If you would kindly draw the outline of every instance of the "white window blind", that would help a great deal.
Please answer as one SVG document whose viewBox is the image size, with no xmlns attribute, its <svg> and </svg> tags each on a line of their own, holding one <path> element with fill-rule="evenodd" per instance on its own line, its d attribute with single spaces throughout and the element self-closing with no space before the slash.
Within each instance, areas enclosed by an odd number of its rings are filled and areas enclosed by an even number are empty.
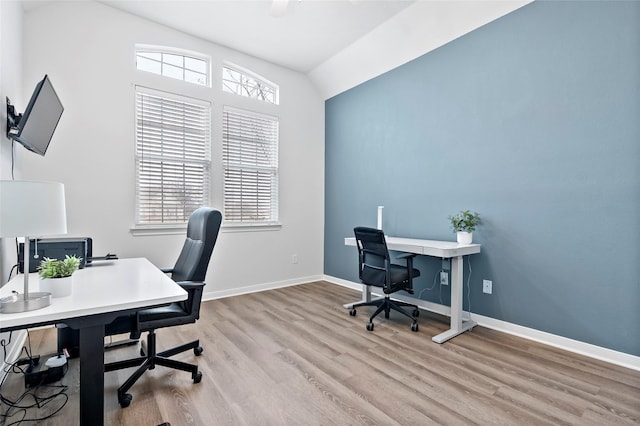
<svg viewBox="0 0 640 426">
<path fill-rule="evenodd" d="M 223 153 L 224 175 L 224 200 L 225 222 L 230 223 L 255 224 L 266 224 L 278 222 L 278 139 L 279 123 L 277 118 L 225 106 L 223 114 Z"/>
<path fill-rule="evenodd" d="M 209 204 L 210 184 L 210 130 L 211 104 L 206 102 L 136 86 L 136 225 L 144 225 L 186 223 L 191 213 L 198 207 Z"/>
</svg>

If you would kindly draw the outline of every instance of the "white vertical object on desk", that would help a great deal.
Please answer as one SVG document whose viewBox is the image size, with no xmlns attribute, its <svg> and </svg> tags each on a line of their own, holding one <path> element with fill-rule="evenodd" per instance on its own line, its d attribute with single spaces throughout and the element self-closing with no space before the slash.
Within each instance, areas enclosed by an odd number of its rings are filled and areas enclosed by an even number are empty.
<svg viewBox="0 0 640 426">
<path fill-rule="evenodd" d="M 377 225 L 377 229 L 382 230 L 382 211 L 384 207 L 385 206 L 378 206 Z"/>
</svg>

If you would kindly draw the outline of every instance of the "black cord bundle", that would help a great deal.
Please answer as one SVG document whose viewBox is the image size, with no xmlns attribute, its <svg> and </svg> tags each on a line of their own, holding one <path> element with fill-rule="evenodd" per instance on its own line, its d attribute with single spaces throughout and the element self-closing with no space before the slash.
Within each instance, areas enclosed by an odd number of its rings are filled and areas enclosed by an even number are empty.
<svg viewBox="0 0 640 426">
<path fill-rule="evenodd" d="M 0 403 L 9 407 L 4 411 L 0 412 L 0 425 L 4 425 L 9 426 L 21 424 L 23 422 L 32 422 L 45 420 L 57 414 L 66 404 L 68 400 L 68 396 L 66 392 L 68 388 L 66 385 L 39 385 L 24 392 L 14 401 L 5 397 L 0 394 Z M 41 409 L 57 400 L 60 405 L 55 408 L 51 413 L 41 417 L 27 417 L 29 410 L 34 408 Z M 41 395 L 42 390 L 53 390 L 53 392 L 47 395 Z M 27 402 L 29 397 L 34 401 Z M 21 415 L 23 417 L 17 418 Z"/>
<path fill-rule="evenodd" d="M 14 400 L 9 399 L 0 393 L 0 426 L 7 426 L 18 425 L 24 422 L 33 422 L 45 420 L 57 414 L 66 404 L 68 400 L 68 396 L 66 392 L 69 388 L 65 385 L 39 385 L 30 388 L 23 392 L 19 397 Z M 27 329 L 28 348 L 24 345 L 20 354 L 24 353 L 26 357 L 22 358 L 6 367 L 3 372 L 3 377 L 0 383 L 0 391 L 7 377 L 9 372 L 25 374 L 25 370 L 24 366 L 30 365 L 33 359 L 31 348 L 30 336 Z M 60 405 L 47 415 L 40 417 L 27 417 L 29 409 L 42 409 L 55 401 L 59 402 Z M 7 346 L 11 343 L 12 333 L 10 331 L 8 342 L 4 339 L 0 340 L 0 344 L 3 348 L 3 359 L 5 364 L 7 364 Z M 51 391 L 47 394 L 42 393 L 47 391 Z"/>
</svg>

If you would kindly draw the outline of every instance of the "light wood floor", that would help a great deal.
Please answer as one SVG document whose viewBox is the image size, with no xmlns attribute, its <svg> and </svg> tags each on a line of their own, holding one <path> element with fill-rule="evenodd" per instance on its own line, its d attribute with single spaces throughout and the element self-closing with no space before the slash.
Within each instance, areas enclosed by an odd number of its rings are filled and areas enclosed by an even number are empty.
<svg viewBox="0 0 640 426">
<path fill-rule="evenodd" d="M 360 308 L 356 317 L 350 317 L 342 304 L 359 298 L 358 292 L 322 282 L 207 302 L 202 304 L 201 319 L 194 325 L 158 330 L 159 349 L 200 337 L 205 352 L 197 358 L 191 353 L 182 354 L 178 359 L 197 361 L 203 374 L 202 383 L 193 384 L 189 374 L 159 367 L 145 374 L 131 390 L 133 401 L 128 408 L 121 409 L 117 403 L 116 389 L 131 370 L 106 373 L 105 420 L 106 425 L 157 425 L 163 422 L 179 425 L 425 425 L 433 424 L 574 425 L 640 424 L 640 373 L 479 327 L 442 345 L 434 344 L 430 337 L 449 327 L 442 319 L 423 312 L 419 320 L 420 332 L 410 332 L 410 320 L 392 313 L 390 320 L 378 319 L 373 333 L 365 330 L 367 308 Z M 71 360 L 69 371 L 62 382 L 68 386 L 69 401 L 61 412 L 40 425 L 77 425 L 78 407 L 78 360 Z M 36 354 L 55 351 L 55 329 L 31 331 L 31 343 Z M 1 390 L 3 396 L 19 395 L 24 389 L 21 376 L 11 375 Z M 137 355 L 138 348 L 126 347 L 106 352 L 108 361 Z M 41 415 L 54 408 L 52 403 L 39 411 Z"/>
</svg>

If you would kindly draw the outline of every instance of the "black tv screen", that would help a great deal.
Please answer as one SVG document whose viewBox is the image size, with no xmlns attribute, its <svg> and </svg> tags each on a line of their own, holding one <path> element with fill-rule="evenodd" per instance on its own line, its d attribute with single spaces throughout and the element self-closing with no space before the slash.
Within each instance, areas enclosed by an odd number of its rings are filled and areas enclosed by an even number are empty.
<svg viewBox="0 0 640 426">
<path fill-rule="evenodd" d="M 60 100 L 47 75 L 46 74 L 42 81 L 38 82 L 25 111 L 14 129 L 11 128 L 10 137 L 20 143 L 28 149 L 36 153 L 44 156 L 63 112 L 64 108 Z"/>
</svg>

